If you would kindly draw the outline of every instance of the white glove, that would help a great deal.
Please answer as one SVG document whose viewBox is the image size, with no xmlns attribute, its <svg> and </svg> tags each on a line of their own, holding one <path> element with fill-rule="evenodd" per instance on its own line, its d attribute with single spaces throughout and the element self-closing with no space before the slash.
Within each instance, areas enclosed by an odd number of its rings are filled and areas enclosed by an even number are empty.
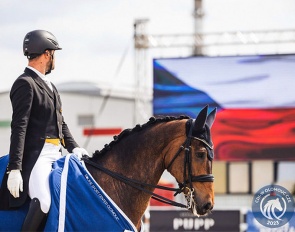
<svg viewBox="0 0 295 232">
<path fill-rule="evenodd" d="M 20 170 L 11 170 L 8 177 L 7 184 L 8 189 L 10 192 L 14 197 L 14 198 L 18 198 L 19 196 L 19 191 L 23 192 L 23 180 L 21 175 Z"/>
<path fill-rule="evenodd" d="M 83 148 L 77 147 L 75 148 L 74 148 L 72 152 L 80 159 L 81 159 L 83 155 L 85 155 L 89 156 L 88 152 Z"/>
</svg>

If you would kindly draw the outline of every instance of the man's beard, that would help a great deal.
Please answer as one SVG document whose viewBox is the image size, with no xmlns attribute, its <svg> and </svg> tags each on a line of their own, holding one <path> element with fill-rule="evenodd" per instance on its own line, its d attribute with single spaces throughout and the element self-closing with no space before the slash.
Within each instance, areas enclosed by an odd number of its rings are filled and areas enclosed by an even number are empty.
<svg viewBox="0 0 295 232">
<path fill-rule="evenodd" d="M 47 67 L 47 71 L 46 69 L 45 75 L 50 74 L 53 69 L 54 69 L 53 60 L 54 59 L 51 59 L 48 64 Z"/>
</svg>

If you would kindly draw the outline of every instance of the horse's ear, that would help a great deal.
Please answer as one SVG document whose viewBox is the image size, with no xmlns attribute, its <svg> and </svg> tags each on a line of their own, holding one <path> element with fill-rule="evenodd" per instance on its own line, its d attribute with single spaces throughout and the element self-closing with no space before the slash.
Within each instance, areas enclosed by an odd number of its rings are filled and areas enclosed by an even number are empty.
<svg viewBox="0 0 295 232">
<path fill-rule="evenodd" d="M 195 125 L 194 130 L 202 130 L 204 128 L 206 121 L 207 117 L 208 105 L 206 105 L 200 112 L 197 116 L 195 121 Z"/>
<path fill-rule="evenodd" d="M 206 122 L 209 128 L 211 129 L 212 126 L 216 116 L 217 108 L 213 109 L 215 110 L 212 110 L 210 114 L 208 115 L 207 120 Z"/>
</svg>

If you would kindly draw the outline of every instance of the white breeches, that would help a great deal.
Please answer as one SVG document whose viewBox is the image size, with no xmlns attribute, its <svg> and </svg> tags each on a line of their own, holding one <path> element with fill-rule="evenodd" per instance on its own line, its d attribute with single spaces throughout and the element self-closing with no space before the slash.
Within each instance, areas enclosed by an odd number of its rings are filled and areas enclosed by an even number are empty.
<svg viewBox="0 0 295 232">
<path fill-rule="evenodd" d="M 56 146 L 56 145 L 49 143 L 45 143 L 41 152 L 34 166 L 30 175 L 29 181 L 29 185 L 28 194 L 31 199 L 36 198 L 40 201 L 41 209 L 44 213 L 48 213 L 51 203 L 51 197 L 49 183 L 49 176 L 52 170 L 52 165 L 55 161 L 61 157 L 60 148 L 61 150 L 61 145 Z"/>
</svg>

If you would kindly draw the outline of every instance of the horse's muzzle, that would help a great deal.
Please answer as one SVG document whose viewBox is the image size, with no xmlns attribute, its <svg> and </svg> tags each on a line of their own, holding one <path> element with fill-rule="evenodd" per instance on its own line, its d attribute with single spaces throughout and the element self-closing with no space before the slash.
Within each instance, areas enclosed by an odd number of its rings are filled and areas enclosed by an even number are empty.
<svg viewBox="0 0 295 232">
<path fill-rule="evenodd" d="M 202 214 L 201 215 L 207 214 L 209 212 L 213 209 L 213 205 L 211 201 L 208 201 L 208 202 L 204 204 L 201 208 L 201 212 Z"/>
<path fill-rule="evenodd" d="M 194 199 L 194 207 L 192 207 L 192 212 L 194 215 L 201 216 L 206 215 L 211 212 L 211 211 L 213 208 L 214 204 L 213 204 L 212 200 L 208 199 L 208 200 L 204 202 L 206 203 L 201 204 L 199 200 L 198 202 L 197 199 Z"/>
</svg>

